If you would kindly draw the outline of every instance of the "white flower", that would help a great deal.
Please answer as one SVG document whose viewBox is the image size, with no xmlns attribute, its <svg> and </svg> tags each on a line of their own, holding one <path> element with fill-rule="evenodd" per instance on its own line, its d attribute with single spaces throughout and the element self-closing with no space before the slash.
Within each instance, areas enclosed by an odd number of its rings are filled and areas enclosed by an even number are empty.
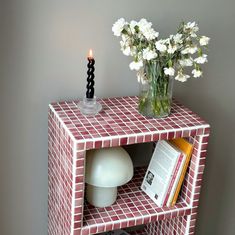
<svg viewBox="0 0 235 235">
<path fill-rule="evenodd" d="M 147 21 L 146 19 L 142 18 L 138 23 L 139 28 L 141 32 L 145 31 L 147 27 L 148 28 L 151 28 L 152 27 L 152 23 Z"/>
<path fill-rule="evenodd" d="M 181 55 L 182 54 L 185 55 L 183 54 L 188 54 L 189 52 L 189 47 L 186 48 L 181 51 Z"/>
<path fill-rule="evenodd" d="M 155 51 L 151 50 L 148 48 L 147 48 L 143 50 L 143 59 L 149 60 L 153 59 L 157 57 L 157 53 Z"/>
<path fill-rule="evenodd" d="M 199 49 L 195 46 L 190 46 L 192 47 L 186 47 L 183 51 L 182 49 L 181 54 L 193 54 Z"/>
<path fill-rule="evenodd" d="M 203 55 L 194 59 L 195 62 L 199 64 L 205 64 L 203 63 L 208 62 L 207 57 L 206 53 L 205 55 L 204 53 Z"/>
<path fill-rule="evenodd" d="M 134 61 L 129 64 L 130 69 L 132 70 L 136 70 L 137 72 L 142 66 L 143 68 L 143 61 L 141 60 L 136 62 Z"/>
<path fill-rule="evenodd" d="M 177 33 L 177 34 L 173 36 L 173 39 L 176 44 L 181 44 L 183 42 L 182 38 L 182 34 Z"/>
<path fill-rule="evenodd" d="M 192 69 L 192 73 L 195 78 L 202 76 L 202 71 L 194 69 L 193 71 Z"/>
<path fill-rule="evenodd" d="M 112 30 L 115 36 L 120 36 L 123 29 L 126 24 L 125 20 L 124 18 L 120 18 L 120 19 L 116 21 L 113 25 Z"/>
<path fill-rule="evenodd" d="M 123 42 L 128 43 L 129 43 L 130 39 L 128 35 L 123 34 L 121 35 Z"/>
<path fill-rule="evenodd" d="M 147 82 L 146 73 L 145 75 L 144 70 L 142 67 L 137 73 L 137 80 L 140 84 L 141 81 L 142 84 L 146 84 Z"/>
<path fill-rule="evenodd" d="M 202 36 L 199 41 L 199 42 L 201 46 L 205 46 L 208 45 L 208 44 L 210 40 L 210 38 L 205 36 Z"/>
<path fill-rule="evenodd" d="M 197 36 L 198 26 L 195 22 L 190 22 L 181 24 L 176 34 L 172 34 L 167 38 L 159 40 L 159 33 L 154 30 L 152 23 L 147 21 L 145 18 L 138 21 L 133 20 L 127 23 L 124 18 L 120 18 L 113 24 L 112 29 L 115 36 L 121 36 L 121 42 L 120 40 L 121 50 L 124 55 L 133 57 L 132 61 L 129 65 L 130 69 L 137 71 L 137 80 L 143 84 L 148 83 L 148 78 L 146 77 L 145 63 L 157 63 L 157 67 L 161 70 L 164 76 L 173 77 L 177 80 L 184 82 L 191 76 L 196 78 L 202 76 L 201 64 L 208 62 L 207 55 L 202 52 L 204 46 L 209 45 L 210 38 L 205 36 Z M 188 76 L 184 70 L 191 66 L 192 66 L 191 72 Z M 152 68 L 156 70 L 156 67 Z"/>
<path fill-rule="evenodd" d="M 190 33 L 191 37 L 196 38 L 197 37 L 196 33 L 192 32 Z"/>
<path fill-rule="evenodd" d="M 124 55 L 129 56 L 131 55 L 131 50 L 129 45 L 129 41 L 127 40 L 125 41 L 120 41 L 121 48 L 121 52 L 122 51 Z"/>
<path fill-rule="evenodd" d="M 175 71 L 174 68 L 170 67 L 168 68 L 164 68 L 164 71 L 165 75 L 174 76 Z"/>
<path fill-rule="evenodd" d="M 166 38 L 166 39 L 159 40 L 163 42 L 162 43 L 166 44 L 170 44 L 170 38 Z"/>
<path fill-rule="evenodd" d="M 181 73 L 183 72 L 178 72 L 177 77 L 176 75 L 175 80 L 177 80 L 183 82 L 187 81 L 187 79 L 191 76 Z"/>
<path fill-rule="evenodd" d="M 155 45 L 158 51 L 159 50 L 161 52 L 165 52 L 167 49 L 166 45 L 164 45 L 162 40 L 160 40 L 156 42 Z"/>
<path fill-rule="evenodd" d="M 122 51 L 124 55 L 129 56 L 131 55 L 131 50 L 129 46 L 124 49 Z"/>
<path fill-rule="evenodd" d="M 144 36 L 147 40 L 152 40 L 159 36 L 159 33 L 155 31 L 152 27 L 152 23 L 147 21 L 146 19 L 141 19 L 138 24 L 140 31 Z"/>
<path fill-rule="evenodd" d="M 192 66 L 193 64 L 192 58 L 190 57 L 191 58 L 186 58 L 182 60 L 179 60 L 180 65 L 183 67 Z"/>
<path fill-rule="evenodd" d="M 132 34 L 136 33 L 135 27 L 139 24 L 135 21 L 133 19 L 130 23 L 130 27 L 131 31 Z"/>
<path fill-rule="evenodd" d="M 178 46 L 169 44 L 167 51 L 169 54 L 173 54 L 177 49 L 177 47 Z"/>
<path fill-rule="evenodd" d="M 155 30 L 151 28 L 143 32 L 143 34 L 147 40 L 152 40 L 158 37 L 159 35 L 159 33 L 157 32 L 155 32 Z"/>
<path fill-rule="evenodd" d="M 192 46 L 190 47 L 189 48 L 189 53 L 191 54 L 195 54 L 193 53 L 197 52 L 198 48 L 196 46 Z"/>
<path fill-rule="evenodd" d="M 191 33 L 192 34 L 193 34 L 199 30 L 199 28 L 197 24 L 195 23 L 197 22 L 189 22 L 184 26 L 184 30 L 187 31 L 188 29 Z"/>
<path fill-rule="evenodd" d="M 199 29 L 198 25 L 194 22 L 188 22 L 188 23 L 184 25 L 184 30 L 183 28 L 184 32 L 188 33 L 187 32 L 189 33 L 191 37 L 197 37 L 196 33 Z"/>
<path fill-rule="evenodd" d="M 197 26 L 196 22 L 188 22 L 185 26 L 186 29 L 193 29 L 194 27 L 198 27 Z"/>
</svg>

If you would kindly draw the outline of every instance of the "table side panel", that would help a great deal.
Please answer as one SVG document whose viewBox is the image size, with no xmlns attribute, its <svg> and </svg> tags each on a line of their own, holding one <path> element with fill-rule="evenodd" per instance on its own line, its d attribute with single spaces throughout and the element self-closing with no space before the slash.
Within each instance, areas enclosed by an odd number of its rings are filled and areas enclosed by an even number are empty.
<svg viewBox="0 0 235 235">
<path fill-rule="evenodd" d="M 65 129 L 61 122 L 52 110 L 49 110 L 48 121 L 48 235 L 70 235 L 72 230 L 72 225 L 73 217 L 72 219 L 73 195 L 73 165 L 74 143 Z"/>
</svg>

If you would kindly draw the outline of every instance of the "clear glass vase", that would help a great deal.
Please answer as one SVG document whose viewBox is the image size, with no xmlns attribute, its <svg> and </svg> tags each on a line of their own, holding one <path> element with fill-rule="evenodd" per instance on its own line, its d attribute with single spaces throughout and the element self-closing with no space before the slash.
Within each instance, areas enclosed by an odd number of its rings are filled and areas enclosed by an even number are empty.
<svg viewBox="0 0 235 235">
<path fill-rule="evenodd" d="M 165 75 L 163 70 L 157 62 L 147 62 L 144 67 L 144 73 L 145 79 L 140 82 L 140 88 L 139 101 L 138 108 L 140 113 L 145 116 L 150 117 L 161 118 L 166 117 L 170 114 L 171 110 L 172 99 L 173 81 L 174 80 L 172 77 Z"/>
</svg>

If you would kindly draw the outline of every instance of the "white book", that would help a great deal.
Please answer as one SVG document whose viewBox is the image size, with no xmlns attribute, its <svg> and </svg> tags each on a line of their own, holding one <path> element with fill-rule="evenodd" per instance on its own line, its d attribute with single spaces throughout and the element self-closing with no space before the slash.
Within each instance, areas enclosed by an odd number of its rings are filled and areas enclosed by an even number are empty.
<svg viewBox="0 0 235 235">
<path fill-rule="evenodd" d="M 151 159 L 149 165 L 142 183 L 141 188 L 145 193 L 149 195 L 152 200 L 160 207 L 166 204 L 166 201 L 169 196 L 169 187 L 173 176 L 176 171 L 183 160 L 182 153 L 180 150 L 173 146 L 167 141 L 163 140 L 157 141 L 157 143 Z"/>
</svg>

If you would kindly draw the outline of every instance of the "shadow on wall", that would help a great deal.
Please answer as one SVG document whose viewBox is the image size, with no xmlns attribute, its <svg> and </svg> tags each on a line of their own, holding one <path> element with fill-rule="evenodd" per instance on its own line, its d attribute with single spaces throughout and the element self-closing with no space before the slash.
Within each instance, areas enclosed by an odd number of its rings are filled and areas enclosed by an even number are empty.
<svg viewBox="0 0 235 235">
<path fill-rule="evenodd" d="M 190 94 L 184 93 L 177 94 L 177 98 L 183 101 L 184 104 L 204 118 L 211 126 L 211 131 L 209 141 L 206 165 L 201 194 L 198 219 L 197 225 L 201 224 L 198 231 L 199 235 L 203 232 L 207 234 L 230 234 L 232 225 L 235 218 L 231 217 L 228 218 L 228 211 L 233 215 L 233 209 L 235 193 L 230 189 L 234 188 L 234 180 L 231 176 L 231 173 L 234 172 L 235 159 L 234 157 L 235 133 L 234 117 L 230 109 L 227 108 L 220 100 L 218 95 L 215 100 L 214 94 L 191 94 L 197 92 L 195 90 Z M 225 222 L 229 224 L 229 226 L 225 226 Z M 227 227 L 229 231 L 225 231 Z M 207 223 L 202 222 L 207 220 Z M 190 87 L 189 90 L 193 90 Z"/>
<path fill-rule="evenodd" d="M 233 209 L 235 193 L 230 190 L 234 187 L 234 180 L 231 176 L 231 174 L 234 170 L 235 160 L 234 156 L 235 132 L 234 117 L 225 109 L 221 103 L 207 101 L 203 103 L 205 104 L 205 107 L 210 107 L 210 111 L 205 116 L 211 125 L 211 137 L 210 135 L 204 183 L 205 183 L 202 188 L 202 198 L 199 213 L 199 223 L 204 225 L 201 221 L 205 220 L 215 214 L 217 215 L 212 221 L 208 221 L 212 224 L 209 227 L 214 231 L 208 231 L 212 234 L 230 234 L 231 230 L 231 226 L 234 222 L 234 218 L 228 216 L 228 210 L 233 214 Z M 230 226 L 225 226 L 225 223 L 229 223 Z M 229 231 L 225 230 L 230 227 Z M 206 231 L 205 227 L 203 230 Z"/>
</svg>

